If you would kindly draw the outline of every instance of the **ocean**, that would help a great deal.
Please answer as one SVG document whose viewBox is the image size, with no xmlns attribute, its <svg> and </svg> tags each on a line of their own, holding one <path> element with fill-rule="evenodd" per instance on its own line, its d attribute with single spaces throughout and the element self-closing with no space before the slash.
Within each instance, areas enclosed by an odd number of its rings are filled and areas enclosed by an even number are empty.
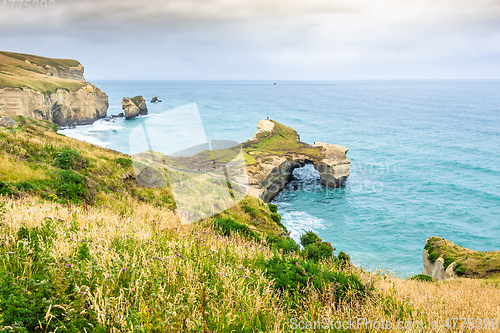
<svg viewBox="0 0 500 333">
<path fill-rule="evenodd" d="M 150 117 L 190 103 L 197 103 L 201 122 L 208 140 L 247 141 L 255 132 L 258 121 L 268 117 L 297 130 L 303 142 L 318 141 L 342 145 L 349 148 L 348 156 L 351 160 L 351 174 L 344 188 L 334 189 L 322 187 L 317 172 L 310 166 L 295 170 L 292 183 L 273 200 L 282 215 L 282 220 L 296 240 L 306 231 L 312 230 L 336 248 L 349 254 L 355 264 L 370 270 L 381 269 L 405 278 L 422 272 L 422 249 L 428 237 L 439 236 L 471 249 L 483 251 L 500 250 L 500 81 L 290 81 L 274 83 L 267 81 L 94 81 L 96 85 L 108 94 L 110 105 L 108 115 L 121 113 L 121 98 L 144 95 L 151 115 L 130 120 L 118 119 L 98 121 L 92 125 L 60 130 L 65 135 L 130 154 L 129 137 L 132 129 Z M 148 103 L 154 94 L 164 102 L 155 104 Z M 158 123 L 157 133 L 167 130 Z M 169 142 L 162 141 L 158 144 L 168 146 Z M 191 135 L 188 128 L 183 135 Z M 177 119 L 172 118 L 172 127 Z"/>
</svg>

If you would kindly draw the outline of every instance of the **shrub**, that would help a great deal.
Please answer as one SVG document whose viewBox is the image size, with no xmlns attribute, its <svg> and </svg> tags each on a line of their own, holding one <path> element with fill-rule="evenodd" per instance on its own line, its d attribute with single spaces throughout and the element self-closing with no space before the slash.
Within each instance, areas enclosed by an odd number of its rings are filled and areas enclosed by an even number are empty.
<svg viewBox="0 0 500 333">
<path fill-rule="evenodd" d="M 418 274 L 420 275 L 415 275 L 409 278 L 411 280 L 415 280 L 425 282 L 434 282 L 434 279 L 430 276 L 422 274 Z"/>
<path fill-rule="evenodd" d="M 286 290 L 297 291 L 301 292 L 305 287 L 309 285 L 317 289 L 321 289 L 329 286 L 333 283 L 336 284 L 335 295 L 337 300 L 344 298 L 350 290 L 356 295 L 364 295 L 365 287 L 356 275 L 352 274 L 347 274 L 339 272 L 331 272 L 324 270 L 313 262 L 294 259 L 290 258 L 284 259 L 275 256 L 262 265 L 266 270 L 266 274 L 269 278 L 274 280 L 274 288 L 282 291 Z"/>
<path fill-rule="evenodd" d="M 0 195 L 4 195 L 7 196 L 13 195 L 17 193 L 16 189 L 11 186 L 10 184 L 0 181 Z"/>
<path fill-rule="evenodd" d="M 318 243 L 316 242 L 321 242 L 321 240 L 318 235 L 311 231 L 307 231 L 304 235 L 301 236 L 300 241 L 302 245 L 302 246 L 306 247 L 311 244 Z"/>
<path fill-rule="evenodd" d="M 304 253 L 305 253 L 307 259 L 315 261 L 318 261 L 323 259 L 332 257 L 333 255 L 333 248 L 329 242 L 318 242 L 309 245 L 305 247 Z"/>
<path fill-rule="evenodd" d="M 117 164 L 127 167 L 132 165 L 132 159 L 128 158 L 124 158 L 120 157 L 115 160 Z"/>
<path fill-rule="evenodd" d="M 338 262 L 340 266 L 346 266 L 350 265 L 350 256 L 343 251 L 341 251 L 338 256 Z"/>
<path fill-rule="evenodd" d="M 88 163 L 87 159 L 81 155 L 78 151 L 70 149 L 64 149 L 55 157 L 55 163 L 57 167 L 63 169 L 67 170 L 69 169 L 78 170 L 82 169 L 86 167 Z"/>
<path fill-rule="evenodd" d="M 32 190 L 36 189 L 36 187 L 34 184 L 27 181 L 23 181 L 16 183 L 12 184 L 17 190 L 21 191 L 28 192 Z"/>
<path fill-rule="evenodd" d="M 282 238 L 278 236 L 268 236 L 266 240 L 269 245 L 270 243 L 272 250 L 277 250 L 282 249 L 284 254 L 285 253 L 296 252 L 300 249 L 298 244 L 295 241 L 295 240 L 289 237 Z"/>
<path fill-rule="evenodd" d="M 281 215 L 277 213 L 271 213 L 271 215 L 270 215 L 272 220 L 277 223 L 279 223 L 277 224 L 281 223 Z"/>
<path fill-rule="evenodd" d="M 454 271 L 458 276 L 462 276 L 464 275 L 466 271 L 461 262 L 457 262 L 454 267 Z"/>
<path fill-rule="evenodd" d="M 85 177 L 78 173 L 70 169 L 62 171 L 56 173 L 57 179 L 58 180 L 55 185 L 57 192 L 57 196 L 60 197 L 66 198 L 73 202 L 80 202 L 86 198 L 88 191 L 85 180 Z"/>
<path fill-rule="evenodd" d="M 444 267 L 445 269 L 456 260 L 454 257 L 451 257 L 449 256 L 444 258 Z"/>
<path fill-rule="evenodd" d="M 214 227 L 225 236 L 230 236 L 231 233 L 234 232 L 240 233 L 248 238 L 253 239 L 260 241 L 260 236 L 249 228 L 248 226 L 241 224 L 230 218 L 220 218 L 220 217 L 214 220 Z"/>
<path fill-rule="evenodd" d="M 253 217 L 255 217 L 255 213 L 253 208 L 246 205 L 242 205 L 241 207 L 245 212 L 245 213 L 249 214 Z"/>
<path fill-rule="evenodd" d="M 268 204 L 269 210 L 270 208 L 271 213 L 277 213 L 278 208 L 277 205 L 273 204 Z"/>
<path fill-rule="evenodd" d="M 76 251 L 76 258 L 79 260 L 91 260 L 90 250 L 86 241 L 82 242 L 82 244 L 81 242 Z"/>
<path fill-rule="evenodd" d="M 16 279 L 13 273 L 0 270 L 0 301 L 1 325 L 15 327 L 9 332 L 38 332 L 42 326 L 46 332 L 53 332 L 57 331 L 66 332 L 93 332 L 92 328 L 97 323 L 96 316 L 93 310 L 88 308 L 81 300 L 74 296 L 69 297 L 53 283 L 49 272 L 44 272 L 43 278 L 38 279 Z M 63 307 L 51 306 L 51 304 L 62 304 L 73 309 L 68 321 L 68 314 Z M 50 317 L 46 315 L 50 310 Z"/>
<path fill-rule="evenodd" d="M 437 252 L 433 252 L 429 254 L 428 259 L 433 262 L 435 262 L 438 258 L 439 256 Z"/>
</svg>

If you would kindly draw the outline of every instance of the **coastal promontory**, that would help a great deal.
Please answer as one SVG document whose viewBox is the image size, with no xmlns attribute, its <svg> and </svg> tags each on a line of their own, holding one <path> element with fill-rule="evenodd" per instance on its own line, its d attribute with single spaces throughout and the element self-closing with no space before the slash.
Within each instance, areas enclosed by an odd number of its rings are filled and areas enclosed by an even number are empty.
<svg viewBox="0 0 500 333">
<path fill-rule="evenodd" d="M 201 151 L 193 155 L 189 154 L 181 154 L 177 156 L 170 156 L 148 152 L 134 156 L 143 165 L 165 163 L 168 169 L 186 172 L 191 175 L 200 174 L 209 170 L 224 170 L 224 174 L 236 184 L 245 187 L 245 192 L 266 202 L 270 202 L 277 194 L 285 188 L 292 176 L 294 169 L 310 164 L 318 171 L 323 185 L 334 188 L 342 186 L 349 176 L 350 168 L 350 161 L 346 155 L 348 148 L 338 145 L 320 142 L 316 142 L 312 145 L 301 141 L 297 131 L 276 121 L 266 119 L 258 122 L 257 131 L 251 139 L 238 145 L 229 148 Z M 149 179 L 161 179 L 165 177 L 160 166 L 144 169 L 140 172 L 149 175 L 143 182 L 149 184 Z M 235 164 L 240 153 L 245 163 L 245 172 L 239 167 L 231 167 L 230 163 Z M 158 169 L 159 174 L 155 176 L 152 175 L 153 169 Z M 166 184 L 166 180 L 158 185 Z M 213 142 L 212 146 L 217 146 Z"/>
<path fill-rule="evenodd" d="M 500 251 L 492 251 L 482 252 L 469 249 L 459 246 L 448 240 L 438 237 L 430 237 L 426 242 L 423 252 L 423 269 L 422 274 L 430 276 L 435 279 L 440 280 L 444 280 L 461 276 L 471 278 L 487 278 L 496 276 L 500 276 Z"/>
<path fill-rule="evenodd" d="M 106 117 L 109 104 L 107 95 L 94 85 L 86 81 L 83 75 L 84 67 L 77 60 L 48 58 L 32 55 L 7 52 L 0 52 L 0 111 L 10 116 L 20 115 L 36 119 L 48 120 L 62 126 L 90 124 L 98 119 Z"/>
<path fill-rule="evenodd" d="M 347 180 L 350 172 L 350 159 L 346 156 L 348 148 L 334 144 L 320 142 L 316 142 L 312 145 L 300 141 L 300 136 L 294 129 L 274 121 L 265 119 L 258 123 L 257 130 L 252 139 L 242 144 L 246 155 L 250 189 L 250 194 L 259 197 L 266 202 L 270 201 L 288 184 L 294 169 L 302 167 L 311 163 L 319 173 L 323 185 L 334 188 L 339 187 Z"/>
</svg>

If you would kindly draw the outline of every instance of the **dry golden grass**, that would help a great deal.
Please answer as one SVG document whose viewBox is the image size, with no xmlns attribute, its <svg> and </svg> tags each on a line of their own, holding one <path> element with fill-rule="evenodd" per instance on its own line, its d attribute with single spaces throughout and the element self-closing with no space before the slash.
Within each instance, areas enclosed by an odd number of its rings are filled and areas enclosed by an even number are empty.
<svg viewBox="0 0 500 333">
<path fill-rule="evenodd" d="M 90 310 L 94 311 L 98 322 L 111 328 L 110 332 L 132 332 L 137 330 L 130 316 L 134 312 L 136 323 L 145 331 L 154 331 L 159 319 L 168 323 L 162 326 L 165 332 L 186 332 L 204 328 L 204 313 L 218 323 L 218 331 L 225 332 L 240 326 L 241 331 L 258 331 L 248 327 L 258 318 L 265 322 L 266 332 L 292 331 L 291 319 L 313 322 L 331 318 L 334 322 L 364 318 L 374 321 L 391 321 L 395 325 L 400 321 L 422 320 L 426 323 L 438 319 L 443 325 L 448 318 L 500 318 L 500 289 L 497 281 L 461 279 L 430 283 L 379 275 L 350 268 L 365 284 L 375 286 L 365 301 L 348 297 L 342 301 L 335 301 L 329 291 L 309 291 L 293 306 L 287 303 L 291 295 L 280 295 L 272 289 L 272 284 L 254 264 L 259 258 L 266 259 L 274 255 L 267 246 L 239 237 L 221 237 L 208 226 L 200 224 L 181 225 L 178 218 L 172 211 L 132 200 L 127 201 L 128 211 L 124 214 L 109 208 L 74 206 L 69 207 L 31 197 L 16 200 L 7 199 L 5 212 L 0 229 L 2 248 L 15 248 L 18 244 L 16 233 L 23 226 L 30 228 L 40 227 L 46 217 L 60 220 L 54 227 L 55 238 L 51 252 L 56 262 L 74 262 L 76 248 L 83 241 L 88 241 L 93 262 L 91 268 L 83 265 L 81 269 L 88 270 L 89 283 L 82 282 L 74 287 L 83 293 Z M 26 267 L 23 274 L 27 279 L 36 272 L 30 270 L 30 261 L 20 257 L 18 262 Z M 97 284 L 92 285 L 91 276 L 97 271 L 101 275 Z M 441 326 L 437 332 L 470 330 L 459 328 L 459 321 L 457 328 L 448 330 Z M 411 330 L 427 332 L 428 328 Z M 57 304 L 67 309 L 69 304 Z M 243 329 L 238 323 L 246 323 Z M 401 330 L 395 328 L 387 332 Z"/>
</svg>

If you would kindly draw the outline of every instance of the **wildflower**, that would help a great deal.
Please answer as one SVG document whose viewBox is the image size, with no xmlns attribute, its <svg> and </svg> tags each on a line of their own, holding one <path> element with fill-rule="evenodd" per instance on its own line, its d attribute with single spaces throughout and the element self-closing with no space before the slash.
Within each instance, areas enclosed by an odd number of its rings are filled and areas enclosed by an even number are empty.
<svg viewBox="0 0 500 333">
<path fill-rule="evenodd" d="M 83 295 L 85 293 L 81 291 L 80 294 Z"/>
<path fill-rule="evenodd" d="M 126 270 L 126 268 L 122 268 L 122 271 L 125 272 Z"/>
<path fill-rule="evenodd" d="M 72 267 L 72 264 L 70 263 L 69 262 L 68 267 Z"/>
</svg>

